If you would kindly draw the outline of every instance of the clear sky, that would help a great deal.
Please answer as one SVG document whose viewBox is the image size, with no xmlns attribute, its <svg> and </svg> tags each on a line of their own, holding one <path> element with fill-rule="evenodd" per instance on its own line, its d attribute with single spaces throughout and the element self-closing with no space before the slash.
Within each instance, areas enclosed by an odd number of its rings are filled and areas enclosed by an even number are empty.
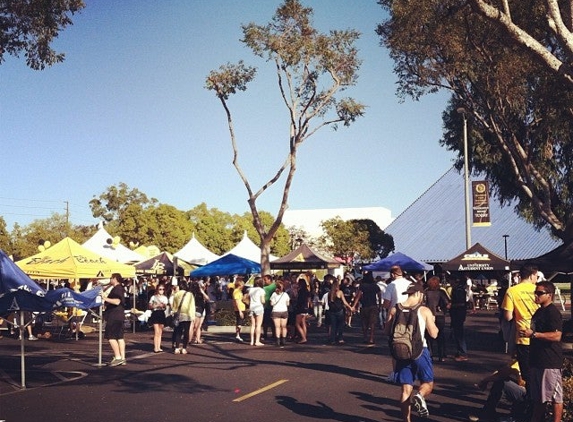
<svg viewBox="0 0 573 422">
<path fill-rule="evenodd" d="M 0 136 L 4 160 L 0 168 L 0 212 L 11 230 L 14 221 L 24 225 L 55 212 L 64 213 L 67 202 L 73 224 L 94 224 L 88 201 L 104 192 L 108 187 L 123 182 L 162 202 L 186 211 L 203 202 L 222 211 L 241 214 L 248 211 L 246 191 L 231 163 L 232 155 L 224 111 L 213 93 L 204 88 L 206 74 L 223 64 L 243 59 L 260 70 L 246 92 L 235 95 L 229 103 L 234 116 L 240 152 L 239 159 L 255 190 L 271 177 L 286 157 L 288 142 L 288 127 L 285 121 L 286 108 L 280 103 L 273 66 L 254 56 L 241 42 L 241 24 L 269 22 L 281 1 L 277 0 L 86 0 L 87 7 L 73 18 L 75 24 L 63 31 L 53 46 L 67 55 L 64 62 L 38 72 L 26 67 L 24 57 L 7 59 L 0 67 Z M 368 106 L 365 116 L 348 128 L 323 129 L 302 146 L 290 198 L 290 209 L 301 209 L 383 206 L 397 216 L 450 168 L 454 155 L 439 146 L 442 130 L 441 114 L 448 96 L 444 93 L 401 104 L 395 93 L 396 81 L 391 60 L 380 44 L 374 28 L 385 17 L 376 0 L 305 0 L 303 4 L 314 9 L 314 24 L 320 30 L 355 29 L 363 33 L 357 45 L 363 62 L 357 86 L 347 93 Z M 277 214 L 282 183 L 262 196 L 258 208 Z"/>
</svg>

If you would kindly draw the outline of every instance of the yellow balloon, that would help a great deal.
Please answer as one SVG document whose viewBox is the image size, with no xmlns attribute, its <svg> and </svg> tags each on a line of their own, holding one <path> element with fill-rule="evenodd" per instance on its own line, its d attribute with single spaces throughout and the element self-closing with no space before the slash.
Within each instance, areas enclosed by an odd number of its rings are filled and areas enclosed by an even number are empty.
<svg viewBox="0 0 573 422">
<path fill-rule="evenodd" d="M 46 249 L 50 247 L 51 246 L 51 242 L 49 241 L 45 241 L 44 244 L 44 246 Z"/>
<path fill-rule="evenodd" d="M 38 248 L 39 251 L 42 252 L 45 250 L 45 246 L 43 245 L 39 245 Z"/>
</svg>

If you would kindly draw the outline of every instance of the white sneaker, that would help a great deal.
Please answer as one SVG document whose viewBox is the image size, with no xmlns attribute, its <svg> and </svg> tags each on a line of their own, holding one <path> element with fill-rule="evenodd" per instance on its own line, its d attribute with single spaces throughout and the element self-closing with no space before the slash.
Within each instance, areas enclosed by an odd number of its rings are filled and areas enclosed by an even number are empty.
<svg viewBox="0 0 573 422">
<path fill-rule="evenodd" d="M 38 339 L 38 338 L 32 335 L 28 337 L 28 340 L 33 341 L 37 341 Z"/>
<path fill-rule="evenodd" d="M 242 343 L 243 342 L 245 341 L 239 336 L 236 336 L 236 339 L 237 341 Z"/>
</svg>

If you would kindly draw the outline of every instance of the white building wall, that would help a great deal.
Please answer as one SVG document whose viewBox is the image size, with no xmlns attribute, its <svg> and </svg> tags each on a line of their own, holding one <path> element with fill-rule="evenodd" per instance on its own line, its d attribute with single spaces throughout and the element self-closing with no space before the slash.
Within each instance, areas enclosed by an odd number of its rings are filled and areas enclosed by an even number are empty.
<svg viewBox="0 0 573 422">
<path fill-rule="evenodd" d="M 283 219 L 283 223 L 287 228 L 292 226 L 303 229 L 308 233 L 310 237 L 316 238 L 324 234 L 321 227 L 321 222 L 327 220 L 338 217 L 345 221 L 353 219 L 369 219 L 373 221 L 383 230 L 393 221 L 390 210 L 383 207 L 366 207 L 364 208 L 349 208 L 327 209 L 301 210 L 287 210 L 284 215 Z"/>
</svg>

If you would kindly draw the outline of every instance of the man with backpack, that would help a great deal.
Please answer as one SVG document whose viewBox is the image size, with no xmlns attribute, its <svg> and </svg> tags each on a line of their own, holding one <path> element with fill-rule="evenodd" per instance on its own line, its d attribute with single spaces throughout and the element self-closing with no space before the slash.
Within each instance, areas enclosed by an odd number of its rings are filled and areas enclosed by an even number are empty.
<svg viewBox="0 0 573 422">
<path fill-rule="evenodd" d="M 396 381 L 401 385 L 400 406 L 404 422 L 411 422 L 411 408 L 414 407 L 420 417 L 428 417 L 429 413 L 425 399 L 433 390 L 434 382 L 433 367 L 430 353 L 428 349 L 424 333 L 435 339 L 438 334 L 438 329 L 435 323 L 435 318 L 430 309 L 422 305 L 424 295 L 422 284 L 412 283 L 403 294 L 409 296 L 404 302 L 396 304 L 389 312 L 386 328 L 389 339 L 389 344 L 392 355 L 395 360 Z M 414 385 L 417 380 L 421 381 L 417 392 L 413 395 Z"/>
</svg>

